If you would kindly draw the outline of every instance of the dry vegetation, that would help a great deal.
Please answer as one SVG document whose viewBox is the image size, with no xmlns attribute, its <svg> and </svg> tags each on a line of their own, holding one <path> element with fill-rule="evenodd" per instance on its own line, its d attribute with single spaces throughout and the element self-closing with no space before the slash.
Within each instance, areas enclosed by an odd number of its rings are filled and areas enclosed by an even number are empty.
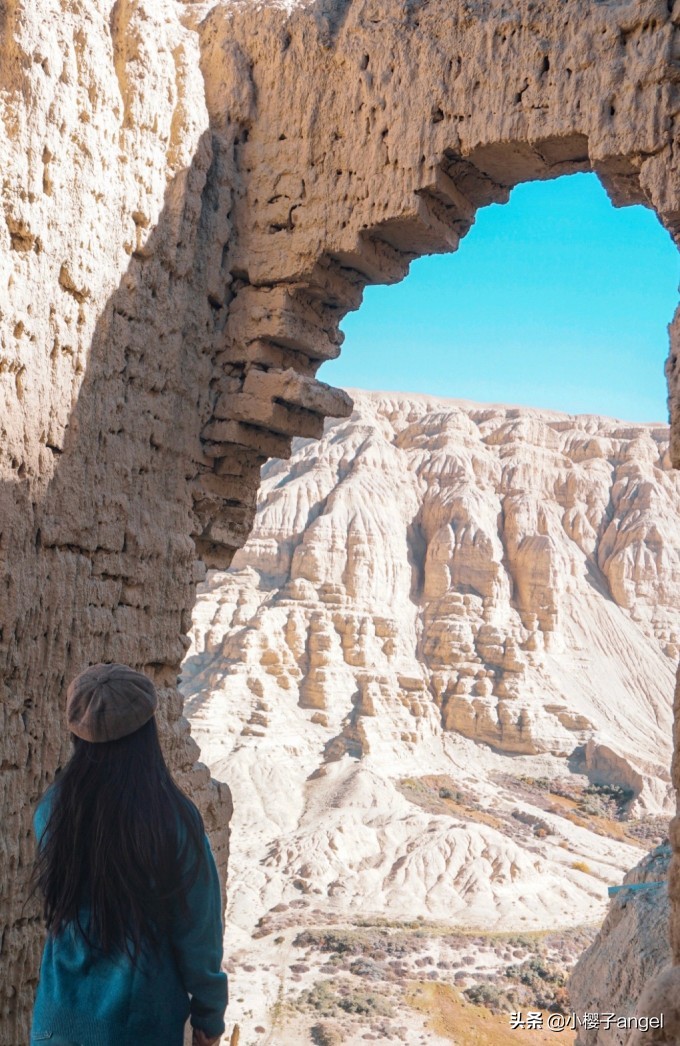
<svg viewBox="0 0 680 1046">
<path fill-rule="evenodd" d="M 555 1033 L 545 1029 L 510 1029 L 508 1014 L 493 1013 L 483 1005 L 476 1005 L 467 1001 L 455 988 L 445 984 L 429 983 L 416 985 L 407 996 L 408 1003 L 415 1009 L 427 1015 L 429 1028 L 439 1036 L 449 1039 L 458 1046 L 506 1046 L 510 1041 L 516 1046 L 541 1046 L 548 1043 L 555 1044 Z M 560 1034 L 559 1042 L 565 1046 L 573 1046 L 574 1032 L 565 1031 Z"/>
<path fill-rule="evenodd" d="M 631 804 L 635 793 L 616 785 L 606 784 L 583 784 L 577 779 L 561 779 L 535 778 L 525 776 L 516 778 L 505 777 L 501 783 L 510 788 L 520 797 L 524 798 L 548 812 L 564 817 L 573 823 L 592 832 L 634 845 L 650 848 L 662 842 L 668 833 L 669 818 L 649 815 L 641 817 L 631 817 Z"/>
<path fill-rule="evenodd" d="M 447 814 L 465 821 L 472 821 L 503 830 L 504 825 L 503 820 L 487 812 L 471 793 L 456 786 L 452 778 L 447 775 L 428 775 L 417 778 L 403 778 L 397 784 L 398 790 L 410 801 L 432 814 Z"/>
<path fill-rule="evenodd" d="M 602 784 L 585 784 L 577 779 L 552 779 L 501 775 L 497 781 L 507 790 L 507 797 L 522 800 L 545 812 L 565 819 L 600 836 L 606 836 L 632 845 L 650 848 L 662 842 L 668 831 L 669 818 L 649 815 L 637 819 L 630 814 L 633 792 L 616 785 Z M 559 834 L 547 819 L 520 809 L 495 809 L 492 814 L 470 791 L 459 787 L 449 775 L 427 775 L 417 778 L 404 778 L 397 782 L 397 788 L 407 799 L 430 814 L 441 815 L 488 825 L 506 833 L 510 830 L 514 836 L 524 826 L 527 833 L 542 838 Z"/>
<path fill-rule="evenodd" d="M 355 1034 L 361 1026 L 363 1039 L 409 1041 L 405 1015 L 414 1010 L 427 1016 L 428 1027 L 447 1038 L 455 1022 L 458 1046 L 494 1046 L 507 1041 L 510 1032 L 515 1043 L 550 1041 L 538 1030 L 509 1029 L 509 1014 L 514 1011 L 570 1012 L 566 983 L 570 966 L 594 937 L 595 928 L 583 927 L 557 932 L 496 933 L 482 930 L 458 930 L 439 923 L 367 921 L 351 926 L 327 926 L 304 929 L 294 937 L 293 948 L 297 956 L 290 967 L 294 979 L 313 970 L 314 980 L 295 995 L 287 997 L 288 1012 L 308 1016 L 315 1042 L 343 1041 L 336 1036 Z"/>
</svg>

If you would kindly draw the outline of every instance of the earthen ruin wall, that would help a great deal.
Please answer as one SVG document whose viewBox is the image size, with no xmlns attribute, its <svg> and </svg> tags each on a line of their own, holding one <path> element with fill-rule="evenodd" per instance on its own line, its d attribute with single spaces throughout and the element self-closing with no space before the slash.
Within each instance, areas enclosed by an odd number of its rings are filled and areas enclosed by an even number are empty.
<svg viewBox="0 0 680 1046">
<path fill-rule="evenodd" d="M 249 533 L 262 461 L 288 454 L 292 435 L 320 435 L 324 416 L 349 412 L 349 399 L 315 380 L 319 365 L 340 352 L 339 322 L 347 310 L 358 307 L 366 283 L 398 281 L 418 254 L 455 249 L 481 205 L 505 201 L 514 184 L 594 168 L 617 205 L 646 202 L 675 236 L 680 229 L 676 120 L 680 104 L 680 3 L 525 3 L 363 0 L 299 6 L 185 4 L 171 0 L 9 0 L 0 11 L 0 94 L 2 194 L 0 241 L 1 530 L 2 798 L 3 843 L 0 894 L 3 969 L 0 1043 L 25 1042 L 41 942 L 37 905 L 22 909 L 32 855 L 31 808 L 69 751 L 62 713 L 66 681 L 88 662 L 120 659 L 152 673 L 164 695 L 164 740 L 172 765 L 203 808 L 224 871 L 230 803 L 227 787 L 211 781 L 188 730 L 176 684 L 186 641 L 195 584 L 207 566 L 224 566 Z M 680 463 L 675 325 L 669 364 L 676 461 Z M 674 958 L 680 962 L 680 860 L 672 869 Z"/>
</svg>

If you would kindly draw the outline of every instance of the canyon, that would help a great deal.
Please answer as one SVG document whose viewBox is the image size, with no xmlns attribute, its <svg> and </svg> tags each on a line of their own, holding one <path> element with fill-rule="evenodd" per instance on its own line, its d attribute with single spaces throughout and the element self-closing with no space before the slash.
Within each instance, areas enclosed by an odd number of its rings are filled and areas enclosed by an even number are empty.
<svg viewBox="0 0 680 1046">
<path fill-rule="evenodd" d="M 291 459 L 265 465 L 254 530 L 228 572 L 212 571 L 199 590 L 182 687 L 193 733 L 214 776 L 228 782 L 235 801 L 226 942 L 236 995 L 235 1012 L 250 1042 L 308 1042 L 316 1007 L 327 1008 L 349 1044 L 371 1037 L 441 1042 L 402 987 L 423 981 L 480 998 L 491 975 L 505 985 L 504 1019 L 512 1007 L 508 938 L 519 937 L 521 961 L 531 962 L 530 944 L 566 974 L 607 909 L 607 890 L 666 836 L 674 800 L 669 774 L 672 697 L 680 631 L 677 608 L 680 591 L 680 477 L 670 466 L 667 426 L 388 393 L 353 392 L 352 418 L 328 423 L 321 441 L 296 439 Z M 652 963 L 641 961 L 618 1001 L 599 951 L 602 1013 L 617 1001 L 632 1008 L 645 980 L 670 953 L 664 937 Z M 351 1000 L 367 983 L 391 1000 L 392 1014 L 352 1010 Z M 610 953 L 621 955 L 642 945 L 644 926 L 627 937 L 622 929 Z M 389 965 L 395 937 L 410 937 L 396 952 L 402 969 Z M 375 956 L 362 974 L 357 955 Z M 327 998 L 342 983 L 349 995 Z"/>
<path fill-rule="evenodd" d="M 0 984 L 0 1042 L 5 1046 L 26 1042 L 43 932 L 37 902 L 26 903 L 34 843 L 30 822 L 36 802 L 70 752 L 62 708 L 67 681 L 89 663 L 117 659 L 147 672 L 159 688 L 161 736 L 172 770 L 202 809 L 226 889 L 231 804 L 227 786 L 208 773 L 185 716 L 176 677 L 188 647 L 195 588 L 208 568 L 226 569 L 251 532 L 262 465 L 290 454 L 292 438 L 320 436 L 325 416 L 348 416 L 349 399 L 315 379 L 320 365 L 340 353 L 342 317 L 360 305 L 366 285 L 399 282 L 422 254 L 455 250 L 482 206 L 504 202 L 518 183 L 594 170 L 616 206 L 645 203 L 676 239 L 680 228 L 680 189 L 676 143 L 680 9 L 669 0 L 570 4 L 471 0 L 453 8 L 444 0 L 321 0 L 297 4 L 156 0 L 9 0 L 0 8 L 0 287 L 0 562 L 4 597 L 0 601 L 0 805 L 4 830 L 0 852 L 0 932 L 4 975 Z M 455 695 L 440 672 L 447 714 L 469 744 L 501 738 L 525 759 L 527 746 L 566 745 L 571 714 L 560 707 L 527 724 L 512 713 L 513 635 L 503 659 Z M 649 740 L 642 736 L 634 781 L 606 739 L 584 757 L 617 772 L 643 803 L 664 802 L 664 780 L 654 785 Z M 470 575 L 473 642 L 495 647 L 497 625 L 485 620 L 473 594 L 503 583 L 503 570 L 480 577 L 467 551 L 459 563 Z M 671 460 L 680 465 L 678 322 L 673 322 L 668 360 Z M 427 694 L 404 677 L 403 733 L 418 735 Z M 674 856 L 670 873 L 670 934 L 675 962 L 680 961 L 680 865 Z M 358 709 L 356 726 L 336 730 L 337 751 L 378 744 Z M 533 626 L 524 607 L 521 628 L 548 637 L 556 610 L 547 597 Z M 327 689 L 320 649 L 305 701 L 322 703 Z M 551 553 L 544 550 L 523 599 L 545 588 Z M 427 572 L 435 592 L 446 576 L 442 545 Z M 628 568 L 613 553 L 610 585 L 625 592 Z M 378 683 L 359 697 L 364 710 L 387 699 Z M 513 545 L 512 519 L 508 531 L 512 575 L 529 552 Z M 421 620 L 435 659 L 445 637 Z M 680 1013 L 669 1013 L 668 1036 L 680 1041 Z M 614 692 L 630 670 L 625 658 L 614 674 Z M 680 851 L 680 822 L 673 820 L 670 843 Z M 645 606 L 649 629 L 668 630 Z M 575 514 L 587 547 L 590 521 Z M 509 713 L 500 730 L 492 715 Z M 323 615 L 317 642 L 327 642 Z"/>
</svg>

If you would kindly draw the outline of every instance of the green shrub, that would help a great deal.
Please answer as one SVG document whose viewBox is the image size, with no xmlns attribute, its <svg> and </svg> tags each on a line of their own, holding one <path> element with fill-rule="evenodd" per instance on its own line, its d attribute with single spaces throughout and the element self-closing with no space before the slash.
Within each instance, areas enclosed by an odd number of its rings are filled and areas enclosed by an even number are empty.
<svg viewBox="0 0 680 1046">
<path fill-rule="evenodd" d="M 367 1016 L 393 1016 L 394 1012 L 393 1006 L 384 996 L 358 991 L 352 991 L 345 997 L 339 1000 L 339 1006 L 346 1012 L 352 1014 L 359 1014 Z"/>
<path fill-rule="evenodd" d="M 320 1022 L 311 1027 L 311 1035 L 313 1043 L 317 1046 L 341 1046 L 344 1040 L 342 1032 L 337 1026 L 328 1022 Z"/>
<path fill-rule="evenodd" d="M 309 989 L 301 993 L 297 1000 L 298 1008 L 311 1009 L 323 1017 L 335 1017 L 342 1011 L 352 1014 L 389 1017 L 394 1015 L 393 1006 L 387 997 L 373 992 L 353 988 L 348 978 L 332 978 L 318 981 Z"/>
<path fill-rule="evenodd" d="M 517 1006 L 519 999 L 517 992 L 511 987 L 501 989 L 493 984 L 483 983 L 474 985 L 463 991 L 463 995 L 473 1004 L 484 1006 L 494 1013 L 509 1013 Z"/>
</svg>

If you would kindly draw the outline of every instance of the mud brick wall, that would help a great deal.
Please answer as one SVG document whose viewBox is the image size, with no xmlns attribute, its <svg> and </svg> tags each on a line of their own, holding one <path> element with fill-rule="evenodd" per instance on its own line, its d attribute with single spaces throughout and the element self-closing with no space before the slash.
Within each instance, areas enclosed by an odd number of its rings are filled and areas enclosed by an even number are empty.
<svg viewBox="0 0 680 1046">
<path fill-rule="evenodd" d="M 359 304 L 365 284 L 399 281 L 417 255 L 455 249 L 481 205 L 504 201 L 518 182 L 595 169 L 615 204 L 646 203 L 675 236 L 680 229 L 677 122 L 680 99 L 680 3 L 549 2 L 352 0 L 323 0 L 294 8 L 146 0 L 8 0 L 0 11 L 0 390 L 0 522 L 1 808 L 2 812 L 0 1042 L 10 1046 L 26 1041 L 41 941 L 37 906 L 22 908 L 32 853 L 31 810 L 70 747 L 63 721 L 65 685 L 76 671 L 97 660 L 121 660 L 150 672 L 163 692 L 163 738 L 171 764 L 204 811 L 224 874 L 231 800 L 226 786 L 211 780 L 188 730 L 176 684 L 197 581 L 207 566 L 226 566 L 251 528 L 261 465 L 268 456 L 287 456 L 293 435 L 318 436 L 326 415 L 348 415 L 350 398 L 315 379 L 320 364 L 340 352 L 340 318 Z M 676 464 L 680 464 L 678 326 L 673 324 L 668 368 Z M 671 885 L 674 958 L 680 963 L 680 831 L 676 820 Z"/>
</svg>

